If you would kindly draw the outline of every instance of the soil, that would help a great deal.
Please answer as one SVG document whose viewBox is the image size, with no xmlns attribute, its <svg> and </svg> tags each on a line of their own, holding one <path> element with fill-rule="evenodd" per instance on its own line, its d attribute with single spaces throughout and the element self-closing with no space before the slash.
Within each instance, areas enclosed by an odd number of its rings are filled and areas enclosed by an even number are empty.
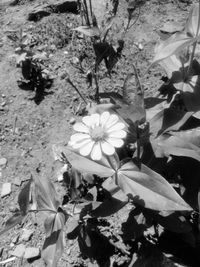
<svg viewBox="0 0 200 267">
<path fill-rule="evenodd" d="M 7 163 L 0 171 L 0 190 L 4 183 L 12 183 L 12 194 L 0 199 L 0 228 L 3 228 L 4 224 L 12 215 L 18 206 L 17 201 L 18 194 L 26 181 L 37 172 L 42 176 L 47 176 L 53 181 L 58 192 L 63 193 L 65 189 L 57 180 L 57 172 L 63 166 L 54 160 L 52 146 L 56 144 L 66 144 L 72 132 L 72 125 L 75 120 L 79 120 L 85 104 L 74 89 L 66 80 L 67 75 L 89 102 L 89 95 L 94 95 L 94 87 L 88 88 L 86 81 L 86 73 L 94 60 L 93 52 L 88 38 L 84 39 L 82 35 L 74 35 L 72 29 L 82 24 L 80 15 L 71 13 L 51 14 L 36 22 L 28 21 L 27 16 L 34 6 L 45 2 L 40 0 L 31 0 L 18 1 L 18 4 L 10 5 L 12 1 L 6 0 L 0 0 L 0 134 L 0 158 L 7 158 Z M 169 23 L 174 23 L 178 28 L 185 23 L 192 2 L 157 0 L 150 1 L 135 1 L 137 5 L 134 17 L 135 23 L 129 30 L 124 38 L 125 44 L 121 57 L 111 73 L 111 77 L 107 74 L 105 64 L 101 63 L 99 86 L 101 92 L 116 92 L 121 94 L 125 77 L 129 73 L 133 71 L 132 64 L 136 65 L 145 90 L 146 97 L 156 94 L 162 82 L 161 77 L 165 74 L 157 65 L 144 74 L 153 59 L 155 45 L 162 34 L 159 30 Z M 113 265 L 98 263 L 94 260 L 89 259 L 79 247 L 79 243 L 75 240 L 66 240 L 66 247 L 62 257 L 58 264 L 59 267 L 70 266 L 195 266 L 176 258 L 170 259 L 159 251 L 155 251 L 139 259 L 134 259 L 133 248 L 134 244 L 129 243 L 129 254 L 123 253 L 116 250 L 113 257 Z M 39 52 L 45 52 L 45 59 L 43 65 L 48 74 L 53 80 L 52 87 L 45 89 L 39 101 L 35 97 L 35 91 L 20 89 L 18 81 L 22 75 L 21 68 L 17 68 L 14 55 L 19 43 L 20 28 L 26 34 L 32 34 L 32 50 Z M 12 258 L 11 253 L 19 243 L 23 243 L 27 246 L 41 248 L 45 237 L 44 233 L 43 222 L 40 216 L 30 215 L 24 224 L 15 227 L 0 238 L 0 262 Z M 125 246 L 121 238 L 122 226 L 126 221 L 130 210 L 130 206 L 125 206 L 120 212 L 105 219 L 111 230 L 106 230 L 121 246 Z M 122 37 L 122 26 L 127 24 L 127 2 L 124 0 L 120 1 L 116 20 L 109 38 L 113 45 L 117 46 L 117 40 Z M 17 259 L 1 266 L 44 266 L 43 260 L 40 258 L 32 261 Z M 76 66 L 76 60 L 84 50 L 88 56 L 83 62 L 84 74 Z M 24 228 L 34 230 L 33 235 L 29 241 L 20 241 L 20 237 Z M 100 246 L 96 249 L 104 251 Z"/>
</svg>

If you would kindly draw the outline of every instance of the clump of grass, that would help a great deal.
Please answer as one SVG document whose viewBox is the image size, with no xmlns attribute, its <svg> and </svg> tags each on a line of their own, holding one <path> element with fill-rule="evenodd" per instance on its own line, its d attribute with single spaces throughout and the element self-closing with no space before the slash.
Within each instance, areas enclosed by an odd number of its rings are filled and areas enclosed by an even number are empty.
<svg viewBox="0 0 200 267">
<path fill-rule="evenodd" d="M 49 46 L 54 45 L 58 48 L 62 48 L 68 44 L 72 36 L 72 33 L 71 28 L 72 28 L 76 25 L 76 21 L 74 16 L 73 15 L 59 14 L 52 14 L 50 17 L 46 17 L 36 24 L 32 31 L 32 33 L 34 40 L 34 44 L 37 45 L 45 45 L 45 44 Z"/>
</svg>

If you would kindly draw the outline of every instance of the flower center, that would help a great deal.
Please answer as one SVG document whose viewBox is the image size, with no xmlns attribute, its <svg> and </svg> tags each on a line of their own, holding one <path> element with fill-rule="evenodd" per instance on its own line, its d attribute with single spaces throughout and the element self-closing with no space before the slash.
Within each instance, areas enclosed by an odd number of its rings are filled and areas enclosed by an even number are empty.
<svg viewBox="0 0 200 267">
<path fill-rule="evenodd" d="M 102 141 L 104 138 L 105 140 L 106 134 L 104 130 L 101 126 L 96 126 L 95 128 L 90 130 L 90 135 L 93 141 L 94 140 L 95 142 L 99 141 Z"/>
</svg>

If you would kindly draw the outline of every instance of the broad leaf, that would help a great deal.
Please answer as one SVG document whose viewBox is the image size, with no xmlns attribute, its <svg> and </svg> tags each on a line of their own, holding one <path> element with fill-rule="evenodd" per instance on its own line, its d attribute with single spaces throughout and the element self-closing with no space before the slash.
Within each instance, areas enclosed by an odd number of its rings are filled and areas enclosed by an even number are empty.
<svg viewBox="0 0 200 267">
<path fill-rule="evenodd" d="M 200 28 L 198 28 L 200 10 L 200 8 L 199 4 L 194 4 L 190 11 L 188 19 L 186 24 L 185 29 L 188 35 L 189 36 L 194 38 L 197 37 L 198 39 L 200 32 Z"/>
<path fill-rule="evenodd" d="M 77 170 L 81 172 L 91 174 L 95 174 L 101 177 L 108 177 L 113 175 L 115 171 L 112 166 L 110 162 L 108 160 L 109 156 L 108 158 L 103 158 L 99 161 L 98 162 L 94 161 L 88 157 L 81 156 L 78 152 L 71 149 L 72 148 L 66 147 L 68 148 L 64 148 L 63 151 L 65 154 L 71 165 Z"/>
<path fill-rule="evenodd" d="M 102 187 L 110 193 L 112 197 L 121 201 L 126 202 L 128 201 L 128 198 L 120 188 L 114 181 L 113 178 L 110 177 L 108 178 L 102 183 Z"/>
<path fill-rule="evenodd" d="M 193 112 L 187 112 L 183 110 L 178 109 L 171 107 L 163 110 L 162 110 L 155 115 L 150 121 L 150 134 L 154 137 L 155 137 L 165 132 L 172 130 L 176 131 L 192 116 Z"/>
<path fill-rule="evenodd" d="M 63 213 L 61 209 L 56 214 L 51 212 L 45 221 L 46 240 L 45 238 L 45 240 L 42 251 L 42 257 L 47 265 L 49 267 L 56 267 L 57 263 L 61 256 L 63 252 L 64 248 L 64 235 L 63 228 L 65 224 L 66 220 L 65 214 Z"/>
<path fill-rule="evenodd" d="M 200 85 L 200 76 L 198 75 L 196 75 L 192 77 L 185 83 L 184 82 L 182 86 L 183 96 L 183 100 L 186 107 L 188 111 L 192 111 L 195 112 L 200 111 L 200 89 L 199 91 Z"/>
<path fill-rule="evenodd" d="M 21 213 L 21 211 L 17 211 L 12 217 L 8 219 L 5 225 L 5 228 L 1 231 L 0 232 L 0 236 L 2 235 L 9 230 L 14 227 L 18 224 L 20 224 L 24 218 L 24 217 Z"/>
<path fill-rule="evenodd" d="M 142 165 L 141 171 L 131 160 L 125 164 L 118 170 L 117 175 L 118 175 L 117 182 L 120 187 L 126 194 L 138 204 L 150 209 L 162 211 L 165 210 L 193 210 L 179 195 L 167 181 L 160 175 L 147 167 L 148 166 Z"/>
<path fill-rule="evenodd" d="M 34 180 L 36 193 L 37 205 L 39 210 L 51 210 L 57 212 L 58 206 L 59 208 L 60 203 L 58 199 L 56 191 L 53 184 L 52 183 L 48 178 L 44 177 L 42 177 L 34 176 Z"/>
<path fill-rule="evenodd" d="M 192 158 L 196 160 L 200 161 L 200 148 L 195 145 L 189 142 L 183 138 L 181 138 L 177 136 L 169 136 L 171 137 L 161 138 L 163 139 L 159 138 L 157 139 L 152 142 L 152 145 L 154 152 L 157 157 L 168 157 L 171 155 L 175 156 L 188 157 Z"/>
<path fill-rule="evenodd" d="M 178 137 L 183 140 L 186 142 L 184 143 L 188 143 L 188 142 L 200 148 L 200 127 L 199 127 L 189 130 L 174 132 L 170 132 L 171 135 L 174 136 Z"/>
<path fill-rule="evenodd" d="M 22 215 L 26 215 L 29 207 L 30 195 L 30 189 L 32 181 L 32 179 L 30 179 L 23 188 L 19 194 L 18 199 L 18 201 Z"/>
<path fill-rule="evenodd" d="M 160 41 L 160 42 L 159 46 L 158 44 L 155 50 L 155 56 L 153 60 L 153 64 L 154 63 L 158 62 L 182 50 L 186 47 L 194 42 L 194 39 L 190 37 L 184 32 L 180 32 L 174 34 L 164 41 Z"/>
</svg>

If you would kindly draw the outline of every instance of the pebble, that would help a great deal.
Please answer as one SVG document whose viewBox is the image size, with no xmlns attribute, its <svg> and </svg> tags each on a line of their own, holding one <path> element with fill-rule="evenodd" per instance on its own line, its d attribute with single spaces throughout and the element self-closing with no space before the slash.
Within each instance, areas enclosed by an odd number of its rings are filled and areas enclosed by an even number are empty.
<svg viewBox="0 0 200 267">
<path fill-rule="evenodd" d="M 5 158 L 1 158 L 0 161 L 0 166 L 6 165 L 7 163 L 7 159 Z"/>
<path fill-rule="evenodd" d="M 71 118 L 69 122 L 72 126 L 76 121 L 75 118 Z"/>
<path fill-rule="evenodd" d="M 11 242 L 14 244 L 18 243 L 19 237 L 19 235 L 16 235 L 12 240 Z"/>
<path fill-rule="evenodd" d="M 16 177 L 13 182 L 13 184 L 17 185 L 15 186 L 20 186 L 22 181 L 21 182 L 20 178 Z"/>
<path fill-rule="evenodd" d="M 11 192 L 11 183 L 5 183 L 2 185 L 1 194 L 1 198 L 2 198 L 10 194 Z"/>
<path fill-rule="evenodd" d="M 23 257 L 23 256 L 25 252 L 26 248 L 24 244 L 20 244 L 18 245 L 17 245 L 15 249 L 13 249 L 15 250 L 10 253 L 12 254 L 10 255 L 15 256 L 20 258 Z"/>
<path fill-rule="evenodd" d="M 23 232 L 20 238 L 20 241 L 23 241 L 28 242 L 31 238 L 34 232 L 33 230 L 27 229 L 23 229 Z"/>
<path fill-rule="evenodd" d="M 29 259 L 37 257 L 40 255 L 40 251 L 39 248 L 31 247 L 27 247 L 29 248 L 26 248 L 24 256 L 25 259 Z"/>
</svg>

